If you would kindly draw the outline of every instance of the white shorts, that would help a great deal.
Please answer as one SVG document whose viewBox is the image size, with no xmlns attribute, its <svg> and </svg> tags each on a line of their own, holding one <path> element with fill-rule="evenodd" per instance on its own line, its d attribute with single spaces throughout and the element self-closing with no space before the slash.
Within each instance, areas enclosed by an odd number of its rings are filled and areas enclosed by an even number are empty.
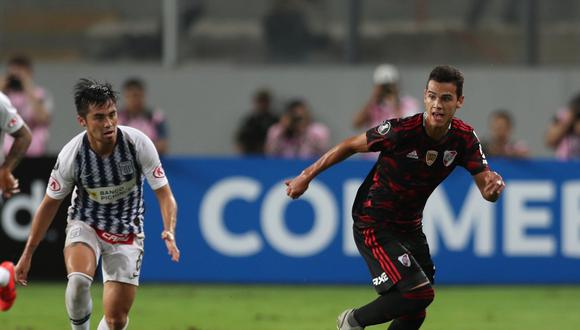
<svg viewBox="0 0 580 330">
<path fill-rule="evenodd" d="M 131 244 L 125 244 L 121 243 L 113 244 L 101 238 L 95 229 L 84 222 L 77 220 L 69 220 L 66 229 L 66 234 L 65 247 L 78 242 L 86 244 L 95 251 L 96 261 L 97 265 L 102 256 L 102 265 L 103 282 L 112 281 L 126 283 L 138 286 L 144 250 L 144 234 L 135 235 Z"/>
</svg>

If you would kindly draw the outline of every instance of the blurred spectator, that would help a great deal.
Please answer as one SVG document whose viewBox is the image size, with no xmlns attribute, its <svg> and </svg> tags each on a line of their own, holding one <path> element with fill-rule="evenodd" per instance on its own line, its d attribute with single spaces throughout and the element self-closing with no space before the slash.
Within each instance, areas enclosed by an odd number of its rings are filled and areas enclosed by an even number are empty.
<svg viewBox="0 0 580 330">
<path fill-rule="evenodd" d="M 580 92 L 570 100 L 568 107 L 559 111 L 555 116 L 553 121 L 550 125 L 545 136 L 545 141 L 548 147 L 555 149 L 557 158 L 562 159 L 580 158 Z"/>
<path fill-rule="evenodd" d="M 506 110 L 501 109 L 493 112 L 489 118 L 489 135 L 486 139 L 482 141 L 482 146 L 486 155 L 490 156 L 507 157 L 525 157 L 529 156 L 529 150 L 524 141 L 513 141 L 512 138 L 513 129 L 514 125 L 512 115 Z"/>
<path fill-rule="evenodd" d="M 267 89 L 260 89 L 253 95 L 253 108 L 249 114 L 244 118 L 236 134 L 236 147 L 241 154 L 250 155 L 263 155 L 266 136 L 269 128 L 278 121 L 278 117 L 274 112 L 272 108 L 272 99 L 271 92 Z"/>
<path fill-rule="evenodd" d="M 33 65 L 31 59 L 26 56 L 20 55 L 8 59 L 6 76 L 0 79 L 0 88 L 8 98 L 18 113 L 29 127 L 32 134 L 32 141 L 26 153 L 27 156 L 36 157 L 44 155 L 48 144 L 50 119 L 53 108 L 53 99 L 46 89 L 36 84 L 33 78 Z M 3 147 L 5 153 L 8 152 L 13 143 L 13 138 L 7 134 Z"/>
<path fill-rule="evenodd" d="M 294 100 L 289 102 L 284 113 L 279 122 L 269 128 L 266 141 L 266 155 L 288 158 L 303 158 L 316 157 L 321 155 L 328 150 L 329 143 L 329 131 L 327 127 L 320 123 L 313 122 L 307 104 L 301 100 Z"/>
<path fill-rule="evenodd" d="M 160 109 L 149 107 L 146 103 L 146 86 L 143 80 L 139 78 L 129 78 L 123 85 L 122 96 L 123 94 L 123 106 L 118 115 L 119 124 L 133 127 L 138 129 L 145 133 L 154 143 L 160 155 L 166 154 L 168 150 L 168 131 L 165 117 L 163 113 Z"/>
<path fill-rule="evenodd" d="M 356 114 L 353 120 L 353 126 L 358 129 L 365 128 L 365 129 L 379 125 L 385 120 L 394 118 L 405 117 L 418 113 L 420 110 L 418 101 L 410 96 L 401 96 L 399 85 L 399 72 L 395 66 L 388 64 L 382 64 L 375 69 L 373 79 L 374 87 L 370 98 L 367 102 Z"/>
</svg>

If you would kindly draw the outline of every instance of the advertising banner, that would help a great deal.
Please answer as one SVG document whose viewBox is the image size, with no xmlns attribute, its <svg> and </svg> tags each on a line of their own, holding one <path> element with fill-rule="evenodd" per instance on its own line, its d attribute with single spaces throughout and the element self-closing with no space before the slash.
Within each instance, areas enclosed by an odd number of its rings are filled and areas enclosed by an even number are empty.
<svg viewBox="0 0 580 330">
<path fill-rule="evenodd" d="M 366 160 L 349 160 L 329 169 L 312 182 L 306 194 L 295 201 L 286 196 L 284 181 L 300 173 L 311 162 L 286 160 L 222 158 L 193 158 L 171 157 L 164 160 L 164 167 L 178 203 L 178 221 L 176 237 L 183 258 L 178 264 L 171 262 L 160 236 L 162 225 L 158 204 L 154 193 L 146 186 L 145 251 L 141 281 L 235 283 L 302 283 L 307 284 L 370 283 L 367 267 L 356 249 L 352 236 L 351 206 L 358 187 L 374 163 Z M 491 166 L 504 177 L 507 187 L 501 199 L 496 203 L 485 202 L 468 172 L 460 167 L 433 193 L 426 206 L 423 223 L 437 269 L 436 282 L 447 284 L 580 283 L 580 163 L 545 160 L 511 160 L 491 159 Z M 16 171 L 23 192 L 2 203 L 0 227 L 0 260 L 17 261 L 28 235 L 32 215 L 44 195 L 47 179 L 54 162 L 53 158 L 25 159 Z M 62 279 L 65 275 L 62 256 L 67 198 L 34 257 L 31 278 Z"/>
<path fill-rule="evenodd" d="M 148 205 L 146 254 L 142 279 L 153 281 L 181 281 L 263 283 L 366 283 L 370 281 L 367 268 L 356 250 L 352 236 L 351 205 L 359 185 L 374 163 L 363 160 L 350 160 L 329 169 L 312 182 L 306 194 L 296 201 L 286 197 L 284 180 L 298 174 L 310 162 L 298 161 L 254 159 L 167 159 L 164 165 L 179 205 L 177 237 L 182 253 L 182 262 L 172 265 L 160 237 L 161 227 L 158 207 L 151 192 L 146 196 Z M 460 167 L 432 194 L 424 213 L 424 229 L 430 243 L 437 270 L 437 283 L 580 283 L 580 277 L 580 172 L 578 163 L 536 160 L 509 161 L 496 159 L 491 161 L 492 167 L 502 174 L 508 186 L 498 203 L 485 202 L 468 172 Z"/>
</svg>

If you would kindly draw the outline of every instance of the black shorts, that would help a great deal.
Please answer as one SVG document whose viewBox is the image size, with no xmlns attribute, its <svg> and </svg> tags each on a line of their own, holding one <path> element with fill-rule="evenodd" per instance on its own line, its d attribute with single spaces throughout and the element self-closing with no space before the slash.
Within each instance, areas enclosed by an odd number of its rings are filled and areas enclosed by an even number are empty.
<svg viewBox="0 0 580 330">
<path fill-rule="evenodd" d="M 358 250 L 365 260 L 371 274 L 373 287 L 380 294 L 385 293 L 395 285 L 400 291 L 405 292 L 428 280 L 434 284 L 435 268 L 429 250 L 428 244 L 424 233 L 420 230 L 413 232 L 392 232 L 384 229 L 370 228 L 359 228 L 355 225 L 353 229 L 354 237 Z"/>
</svg>

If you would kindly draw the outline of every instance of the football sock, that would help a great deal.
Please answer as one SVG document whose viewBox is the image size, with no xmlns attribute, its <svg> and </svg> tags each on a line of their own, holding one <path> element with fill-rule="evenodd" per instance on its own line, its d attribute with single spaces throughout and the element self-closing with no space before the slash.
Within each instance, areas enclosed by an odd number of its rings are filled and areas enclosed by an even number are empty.
<svg viewBox="0 0 580 330">
<path fill-rule="evenodd" d="M 97 330 L 110 330 L 104 316 L 103 316 L 97 328 Z M 127 320 L 122 330 L 126 330 L 128 327 L 129 322 L 129 318 L 127 316 Z"/>
<path fill-rule="evenodd" d="M 68 275 L 68 282 L 65 294 L 65 299 L 68 315 L 71 322 L 71 328 L 74 330 L 90 330 L 90 318 L 92 310 L 92 301 L 90 293 L 90 288 L 93 279 L 89 276 L 83 273 L 77 272 L 73 272 Z"/>
<path fill-rule="evenodd" d="M 0 287 L 4 287 L 4 286 L 8 285 L 10 278 L 10 272 L 6 269 L 2 267 L 0 267 Z"/>
<path fill-rule="evenodd" d="M 389 330 L 418 330 L 422 324 L 425 319 L 427 311 L 423 310 L 415 314 L 402 316 L 392 321 L 388 329 Z"/>
<path fill-rule="evenodd" d="M 367 326 L 384 323 L 405 315 L 413 315 L 425 309 L 434 299 L 434 291 L 431 285 L 427 285 L 408 292 L 401 292 L 395 289 L 383 294 L 369 304 L 359 308 L 354 311 L 354 317 L 361 326 Z"/>
<path fill-rule="evenodd" d="M 98 325 L 97 330 L 110 330 L 107 323 L 106 322 L 105 317 L 103 316 Z"/>
</svg>

